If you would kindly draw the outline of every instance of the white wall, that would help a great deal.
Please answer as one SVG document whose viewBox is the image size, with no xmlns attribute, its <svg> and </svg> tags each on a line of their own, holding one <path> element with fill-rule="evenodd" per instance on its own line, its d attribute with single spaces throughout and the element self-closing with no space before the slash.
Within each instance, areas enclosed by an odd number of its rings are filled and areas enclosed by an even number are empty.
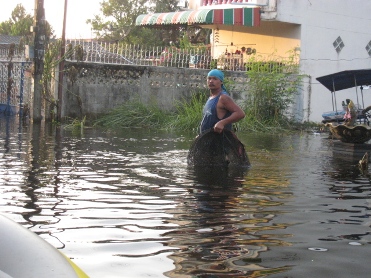
<svg viewBox="0 0 371 278">
<path fill-rule="evenodd" d="M 312 92 L 311 99 L 311 115 L 310 120 L 318 122 L 322 120 L 322 113 L 328 111 L 332 111 L 331 93 L 322 85 L 316 81 L 317 77 L 345 70 L 371 68 L 371 59 L 365 48 L 371 39 L 371 1 L 365 0 L 328 0 L 324 1 L 320 0 L 279 0 L 278 5 L 277 21 L 294 22 L 301 24 L 301 68 L 303 72 L 310 75 L 312 81 L 311 88 Z M 336 92 L 338 107 L 340 109 L 341 101 L 350 98 L 356 103 L 356 98 L 355 89 L 347 90 Z M 333 47 L 333 43 L 339 35 L 342 39 L 345 46 L 341 52 L 337 53 Z M 371 90 L 365 91 L 365 106 L 371 105 Z M 303 97 L 304 104 L 308 102 L 308 96 Z"/>
</svg>

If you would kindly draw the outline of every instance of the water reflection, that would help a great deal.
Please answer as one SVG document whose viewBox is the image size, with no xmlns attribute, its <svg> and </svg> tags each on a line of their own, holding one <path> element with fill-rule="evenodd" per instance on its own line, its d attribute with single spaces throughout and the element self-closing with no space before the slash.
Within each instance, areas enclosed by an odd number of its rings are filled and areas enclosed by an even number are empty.
<svg viewBox="0 0 371 278">
<path fill-rule="evenodd" d="M 170 277 L 256 277 L 269 273 L 277 273 L 285 270 L 286 266 L 268 269 L 263 266 L 258 253 L 268 251 L 268 243 L 272 244 L 273 240 L 258 233 L 265 229 L 259 225 L 268 223 L 275 216 L 270 213 L 257 212 L 263 207 L 252 208 L 251 203 L 252 197 L 247 192 L 249 185 L 245 183 L 245 179 L 248 174 L 247 170 L 239 168 L 229 171 L 224 168 L 195 168 L 191 173 L 195 182 L 189 190 L 187 200 L 182 207 L 178 207 L 176 222 L 181 224 L 179 228 L 166 234 L 172 240 L 167 244 L 180 250 L 169 256 L 175 263 L 176 269 L 165 274 Z M 269 197 L 265 195 L 264 199 L 268 201 Z"/>
<path fill-rule="evenodd" d="M 332 167 L 328 167 L 324 173 L 332 179 L 329 180 L 328 187 L 332 194 L 331 197 L 333 198 L 346 200 L 349 199 L 368 199 L 369 197 L 371 187 L 370 186 L 370 176 L 366 170 L 365 174 L 360 168 L 357 161 L 350 161 L 338 159 L 334 159 L 330 165 Z"/>
<path fill-rule="evenodd" d="M 0 212 L 25 225 L 68 255 L 92 277 L 139 277 L 143 276 L 172 277 L 257 277 L 278 276 L 305 277 L 309 274 L 314 277 L 329 277 L 326 272 L 322 273 L 324 257 L 330 260 L 336 271 L 349 277 L 362 273 L 367 267 L 365 251 L 351 250 L 357 267 L 351 272 L 342 258 L 352 240 L 366 246 L 371 240 L 369 232 L 370 220 L 370 180 L 368 175 L 362 175 L 356 165 L 343 164 L 332 158 L 330 143 L 314 136 L 286 136 L 278 139 L 267 135 L 238 134 L 246 146 L 252 165 L 252 169 L 188 169 L 186 162 L 187 151 L 195 134 L 140 130 L 112 134 L 92 129 L 81 135 L 74 135 L 65 130 L 41 125 L 19 128 L 16 123 L 0 120 L 1 133 L 0 152 Z M 325 248 L 331 251 L 313 258 L 309 247 Z"/>
</svg>

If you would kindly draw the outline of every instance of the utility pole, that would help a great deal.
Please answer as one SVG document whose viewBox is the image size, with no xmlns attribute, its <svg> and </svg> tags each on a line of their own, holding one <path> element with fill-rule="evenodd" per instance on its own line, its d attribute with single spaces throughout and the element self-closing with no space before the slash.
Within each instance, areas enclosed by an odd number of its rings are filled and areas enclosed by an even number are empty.
<svg viewBox="0 0 371 278">
<path fill-rule="evenodd" d="M 33 30 L 34 34 L 34 90 L 33 113 L 33 122 L 41 122 L 42 116 L 41 117 L 42 99 L 42 93 L 43 89 L 42 82 L 42 77 L 44 69 L 44 61 L 45 47 L 46 33 L 44 4 L 44 0 L 35 0 L 35 9 Z"/>
<path fill-rule="evenodd" d="M 63 85 L 64 66 L 65 52 L 65 35 L 66 25 L 67 5 L 67 0 L 65 0 L 64 9 L 63 27 L 62 32 L 61 52 L 60 53 L 61 60 L 59 64 L 59 68 L 58 87 L 58 94 L 57 113 L 57 121 L 60 123 L 62 119 L 62 113 Z"/>
</svg>

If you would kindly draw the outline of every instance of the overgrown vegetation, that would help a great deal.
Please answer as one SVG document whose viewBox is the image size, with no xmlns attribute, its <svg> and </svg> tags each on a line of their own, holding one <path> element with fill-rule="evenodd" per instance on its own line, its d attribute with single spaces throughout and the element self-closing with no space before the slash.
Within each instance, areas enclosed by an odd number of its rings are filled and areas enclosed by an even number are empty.
<svg viewBox="0 0 371 278">
<path fill-rule="evenodd" d="M 243 131 L 274 132 L 276 133 L 280 132 L 305 127 L 294 121 L 293 116 L 289 112 L 290 108 L 293 104 L 296 95 L 299 90 L 303 76 L 299 72 L 298 57 L 296 52 L 292 52 L 288 58 L 281 58 L 272 56 L 267 59 L 254 55 L 249 59 L 247 72 L 249 79 L 247 99 L 244 103 L 239 103 L 246 114 L 246 117 L 235 125 L 238 130 Z M 190 130 L 197 130 L 202 116 L 202 110 L 209 94 L 207 90 L 201 90 L 193 93 L 190 98 L 181 100 L 176 106 L 175 111 L 171 112 L 162 111 L 155 105 L 145 105 L 138 100 L 127 103 L 99 119 L 95 124 L 110 129 L 136 127 L 151 127 L 167 129 Z M 231 81 L 227 79 L 224 83 L 226 84 L 227 88 L 233 85 Z"/>
<path fill-rule="evenodd" d="M 44 63 L 44 68 L 41 82 L 43 86 L 43 96 L 45 108 L 45 120 L 51 122 L 56 123 L 56 117 L 58 101 L 55 97 L 52 91 L 52 84 L 56 82 L 55 69 L 62 61 L 64 59 L 71 56 L 73 52 L 78 52 L 78 45 L 74 48 L 67 48 L 65 52 L 64 57 L 61 57 L 61 50 L 62 40 L 55 40 L 55 41 L 48 43 L 45 48 Z M 75 68 L 73 67 L 68 70 L 64 69 L 64 74 L 66 78 L 69 78 L 72 83 L 75 81 L 74 79 L 78 72 L 72 72 Z M 66 92 L 75 96 L 81 109 L 81 98 L 77 95 L 73 94 L 73 92 L 67 89 Z M 75 119 L 74 123 L 79 120 L 81 125 L 84 125 L 83 121 L 85 121 L 82 114 L 80 119 Z"/>
<path fill-rule="evenodd" d="M 46 120 L 54 122 L 56 118 L 56 108 L 57 102 L 54 95 L 51 91 L 52 86 L 51 85 L 54 80 L 55 82 L 54 70 L 61 61 L 60 55 L 60 51 L 61 41 L 57 41 L 47 44 L 46 46 L 44 58 L 44 68 L 42 77 L 43 89 L 43 96 L 46 102 Z"/>
<path fill-rule="evenodd" d="M 192 93 L 190 100 L 184 99 L 177 104 L 175 111 L 166 111 L 159 108 L 156 104 L 146 105 L 142 103 L 139 99 L 135 99 L 124 104 L 104 115 L 94 122 L 94 126 L 100 126 L 112 130 L 123 128 L 149 128 L 168 129 L 191 130 L 196 130 L 199 124 L 203 106 L 207 98 L 208 93 L 205 91 L 206 90 Z"/>
<path fill-rule="evenodd" d="M 299 72 L 298 53 L 295 51 L 291 51 L 288 58 L 283 58 L 272 55 L 266 59 L 253 54 L 248 62 L 247 75 L 249 76 L 248 93 L 248 98 L 244 104 L 244 108 L 246 115 L 245 119 L 238 124 L 241 130 L 269 131 L 269 132 L 292 128 L 297 125 L 294 120 L 294 116 L 289 111 L 300 88 L 303 76 Z"/>
<path fill-rule="evenodd" d="M 193 92 L 189 100 L 184 99 L 176 105 L 176 110 L 175 114 L 170 117 L 169 121 L 166 125 L 166 127 L 171 129 L 188 130 L 193 130 L 197 129 L 200 123 L 200 119 L 202 112 L 203 107 L 206 101 L 208 96 L 208 92 L 206 90 L 202 91 L 197 92 Z"/>
<path fill-rule="evenodd" d="M 109 113 L 95 121 L 94 125 L 104 127 L 108 129 L 129 128 L 144 128 L 142 127 L 151 128 L 164 128 L 168 122 L 171 114 L 161 109 L 155 104 L 150 105 L 146 105 L 142 103 L 139 99 L 135 99 L 135 100 L 128 102 L 114 109 Z"/>
<path fill-rule="evenodd" d="M 72 119 L 72 122 L 64 126 L 64 129 L 69 130 L 74 134 L 77 135 L 83 135 L 83 133 L 85 125 L 86 120 L 86 116 L 83 116 L 85 117 L 81 120 L 77 119 Z"/>
</svg>

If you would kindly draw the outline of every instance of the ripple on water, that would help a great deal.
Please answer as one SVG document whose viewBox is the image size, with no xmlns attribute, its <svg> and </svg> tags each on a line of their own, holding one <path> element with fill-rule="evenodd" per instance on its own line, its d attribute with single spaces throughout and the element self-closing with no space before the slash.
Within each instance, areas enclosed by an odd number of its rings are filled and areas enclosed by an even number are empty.
<svg viewBox="0 0 371 278">
<path fill-rule="evenodd" d="M 22 144 L 18 144 L 17 128 L 9 134 L 2 134 L 0 148 L 0 212 L 13 217 L 68 255 L 92 277 L 132 277 L 152 276 L 157 277 L 259 277 L 273 275 L 297 277 L 329 277 L 328 273 L 319 271 L 331 266 L 332 276 L 359 277 L 368 271 L 367 251 L 364 247 L 370 243 L 370 178 L 360 172 L 357 166 L 333 160 L 329 143 L 318 136 L 275 136 L 238 133 L 246 147 L 253 166 L 249 171 L 204 169 L 200 171 L 186 167 L 187 150 L 195 134 L 180 136 L 167 131 L 152 133 L 148 130 L 127 131 L 120 136 L 93 130 L 86 130 L 84 136 L 75 136 L 64 131 L 59 141 L 51 133 L 41 130 L 39 139 L 23 136 Z M 309 252 L 308 248 L 325 248 L 328 252 Z M 343 255 L 350 252 L 352 256 L 351 266 Z M 7 145 L 4 135 L 14 144 Z"/>
</svg>

